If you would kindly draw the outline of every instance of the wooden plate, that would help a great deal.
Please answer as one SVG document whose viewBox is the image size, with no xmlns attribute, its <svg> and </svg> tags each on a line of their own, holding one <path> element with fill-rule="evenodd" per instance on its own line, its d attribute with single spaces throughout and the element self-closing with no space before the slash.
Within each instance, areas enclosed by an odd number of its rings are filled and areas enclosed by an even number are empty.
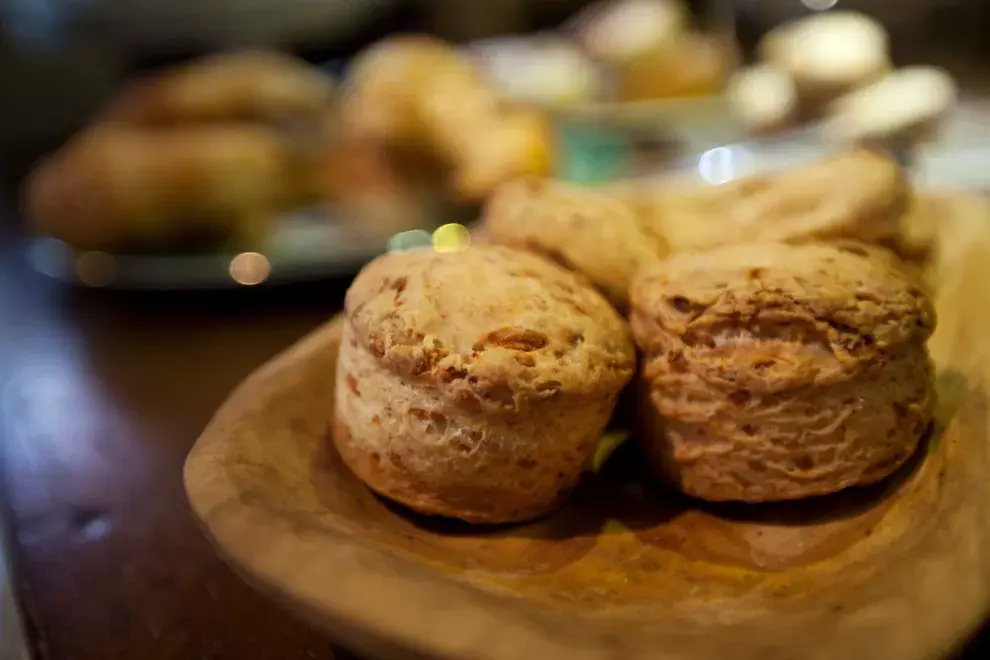
<svg viewBox="0 0 990 660">
<path fill-rule="evenodd" d="M 259 370 L 231 396 L 201 437 L 186 462 L 185 483 L 194 511 L 221 552 L 246 579 L 324 628 L 340 642 L 372 657 L 517 660 L 527 655 L 543 659 L 683 658 L 719 660 L 929 658 L 946 653 L 980 622 L 990 605 L 990 479 L 987 386 L 990 363 L 990 216 L 981 200 L 947 203 L 940 225 L 939 326 L 930 346 L 938 364 L 939 407 L 935 432 L 912 463 L 884 485 L 785 506 L 707 506 L 661 491 L 637 475 L 635 455 L 615 458 L 602 475 L 589 478 L 565 509 L 541 522 L 515 527 L 478 529 L 414 517 L 370 494 L 341 464 L 328 441 L 340 324 L 333 321 Z"/>
</svg>

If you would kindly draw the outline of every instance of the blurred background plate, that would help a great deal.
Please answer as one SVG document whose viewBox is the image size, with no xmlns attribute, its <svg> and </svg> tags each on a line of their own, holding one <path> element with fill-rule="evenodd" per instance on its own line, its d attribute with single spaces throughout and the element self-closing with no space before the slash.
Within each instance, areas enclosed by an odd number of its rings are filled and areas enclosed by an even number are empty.
<svg viewBox="0 0 990 660">
<path fill-rule="evenodd" d="M 391 236 L 345 216 L 339 209 L 313 209 L 284 215 L 279 220 L 269 246 L 264 252 L 225 253 L 221 252 L 113 255 L 102 252 L 78 250 L 57 239 L 42 237 L 28 239 L 25 246 L 25 255 L 31 268 L 42 275 L 68 284 L 92 288 L 163 291 L 228 289 L 242 287 L 298 284 L 354 274 L 366 263 L 386 250 Z M 475 215 L 471 209 L 449 208 L 443 216 L 451 222 L 467 222 Z"/>
</svg>

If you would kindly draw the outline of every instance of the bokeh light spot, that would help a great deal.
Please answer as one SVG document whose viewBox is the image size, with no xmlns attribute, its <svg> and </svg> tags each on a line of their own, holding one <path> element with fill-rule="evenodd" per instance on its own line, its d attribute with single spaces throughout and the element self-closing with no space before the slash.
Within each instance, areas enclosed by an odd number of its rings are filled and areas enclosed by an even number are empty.
<svg viewBox="0 0 990 660">
<path fill-rule="evenodd" d="M 451 223 L 442 226 L 435 230 L 432 236 L 432 243 L 435 251 L 444 253 L 459 252 L 466 250 L 470 247 L 471 239 L 470 233 L 468 229 L 462 225 L 455 223 Z"/>
<path fill-rule="evenodd" d="M 428 246 L 431 244 L 432 238 L 429 232 L 422 230 L 411 230 L 398 233 L 392 236 L 388 242 L 387 247 L 387 251 L 399 251 Z"/>
<path fill-rule="evenodd" d="M 254 252 L 246 252 L 236 255 L 231 261 L 229 267 L 229 274 L 234 281 L 245 286 L 253 286 L 261 283 L 269 277 L 271 270 L 270 262 L 264 255 Z"/>
</svg>

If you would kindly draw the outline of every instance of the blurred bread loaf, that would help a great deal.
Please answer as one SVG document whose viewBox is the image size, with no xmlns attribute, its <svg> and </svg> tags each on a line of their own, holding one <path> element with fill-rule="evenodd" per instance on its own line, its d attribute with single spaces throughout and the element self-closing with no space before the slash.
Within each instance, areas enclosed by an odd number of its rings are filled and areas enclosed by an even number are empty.
<svg viewBox="0 0 990 660">
<path fill-rule="evenodd" d="M 879 22 L 862 13 L 850 11 L 826 11 L 782 24 L 766 34 L 759 45 L 759 53 L 762 60 L 791 76 L 795 83 L 803 107 L 809 109 L 817 108 L 845 93 L 881 77 L 890 69 L 889 40 L 886 30 Z"/>
<path fill-rule="evenodd" d="M 335 83 L 330 76 L 301 60 L 275 51 L 243 51 L 219 54 L 199 59 L 161 73 L 133 81 L 111 100 L 104 112 L 104 120 L 139 125 L 158 125 L 196 122 L 280 120 L 317 116 L 331 103 Z"/>
<path fill-rule="evenodd" d="M 678 0 L 601 0 L 586 8 L 572 19 L 571 30 L 583 48 L 594 58 L 613 64 L 626 63 L 646 54 L 663 49 L 687 31 L 691 18 L 685 6 Z"/>
<path fill-rule="evenodd" d="M 25 207 L 35 229 L 81 248 L 112 251 L 180 248 L 187 245 L 228 243 L 235 249 L 262 249 L 274 214 L 317 202 L 323 197 L 323 147 L 330 134 L 324 128 L 333 91 L 333 80 L 318 69 L 292 57 L 269 51 L 242 51 L 209 56 L 163 72 L 134 80 L 110 100 L 96 123 L 84 129 L 36 167 L 24 190 Z"/>
<path fill-rule="evenodd" d="M 614 100 L 626 102 L 712 94 L 722 87 L 728 75 L 732 57 L 718 40 L 691 31 L 690 12 L 680 0 L 605 0 L 591 5 L 572 19 L 570 30 L 584 50 L 598 61 L 606 64 L 614 81 Z"/>
<path fill-rule="evenodd" d="M 757 64 L 737 72 L 727 83 L 726 94 L 735 115 L 747 129 L 757 134 L 768 133 L 785 128 L 797 120 L 799 111 L 799 100 L 796 85 L 788 73 L 768 64 Z"/>
<path fill-rule="evenodd" d="M 708 500 L 770 501 L 795 499 L 834 492 L 847 487 L 873 483 L 891 474 L 912 455 L 932 418 L 934 398 L 932 366 L 925 345 L 936 323 L 932 305 L 921 289 L 883 249 L 850 242 L 840 245 L 745 244 L 674 256 L 640 274 L 631 290 L 631 325 L 637 344 L 646 356 L 642 371 L 645 397 L 643 438 L 651 464 L 658 474 L 691 495 Z"/>
<path fill-rule="evenodd" d="M 732 62 L 731 52 L 716 38 L 689 33 L 680 36 L 667 46 L 641 55 L 616 67 L 616 96 L 618 101 L 630 102 L 660 99 L 703 96 L 717 93 L 724 87 L 730 77 Z"/>
<path fill-rule="evenodd" d="M 124 126 L 100 125 L 77 136 L 37 168 L 27 184 L 24 197 L 26 211 L 35 229 L 82 248 L 111 251 L 136 247 L 167 246 L 191 237 L 228 239 L 245 247 L 257 247 L 266 235 L 271 214 L 305 198 L 306 191 L 299 188 L 303 178 L 295 172 L 293 151 L 279 133 L 261 126 L 235 124 L 176 127 L 160 131 L 145 131 Z"/>
<path fill-rule="evenodd" d="M 386 141 L 421 142 L 429 140 L 419 109 L 420 99 L 434 81 L 446 89 L 452 89 L 468 97 L 467 104 L 495 104 L 494 94 L 486 93 L 478 70 L 467 60 L 458 56 L 455 50 L 443 42 L 428 36 L 409 35 L 382 40 L 360 53 L 351 64 L 342 86 L 341 111 L 342 129 L 354 134 Z M 456 109 L 464 107 L 457 98 L 449 98 L 448 103 Z"/>
<path fill-rule="evenodd" d="M 945 70 L 929 66 L 912 66 L 897 70 L 875 82 L 850 92 L 831 103 L 826 110 L 823 132 L 829 139 L 839 142 L 862 142 L 874 140 L 916 140 L 928 137 L 937 130 L 939 121 L 955 104 L 958 92 L 955 81 Z"/>
<path fill-rule="evenodd" d="M 334 442 L 344 461 L 370 488 L 421 513 L 456 517 L 472 522 L 508 522 L 532 519 L 556 507 L 576 484 L 607 423 L 621 389 L 632 376 L 636 359 L 625 323 L 600 295 L 567 271 L 532 254 L 492 245 L 449 254 L 422 249 L 391 253 L 370 263 L 353 282 L 346 299 L 346 322 L 338 364 Z"/>
<path fill-rule="evenodd" d="M 540 111 L 504 103 L 497 91 L 484 77 L 481 69 L 473 59 L 438 40 L 420 36 L 404 36 L 383 41 L 359 56 L 345 82 L 341 108 L 341 130 L 352 135 L 413 147 L 447 167 L 451 188 L 465 201 L 479 202 L 500 183 L 519 176 L 548 174 L 552 153 L 552 131 L 548 120 Z"/>
</svg>

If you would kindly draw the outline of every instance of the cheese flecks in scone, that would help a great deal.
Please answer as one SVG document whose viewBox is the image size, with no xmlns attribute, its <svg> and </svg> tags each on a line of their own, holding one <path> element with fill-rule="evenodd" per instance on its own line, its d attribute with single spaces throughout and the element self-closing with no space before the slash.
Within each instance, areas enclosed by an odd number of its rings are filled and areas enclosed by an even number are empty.
<svg viewBox="0 0 990 660">
<path fill-rule="evenodd" d="M 931 420 L 933 401 L 932 368 L 925 344 L 935 325 L 934 309 L 921 288 L 898 267 L 897 259 L 880 249 L 850 242 L 840 245 L 747 244 L 676 256 L 637 277 L 631 293 L 631 323 L 636 341 L 646 357 L 643 370 L 648 399 L 643 406 L 644 440 L 656 471 L 688 493 L 704 499 L 758 501 L 794 499 L 833 492 L 849 486 L 872 483 L 889 475 L 910 457 Z"/>
<path fill-rule="evenodd" d="M 336 445 L 346 463 L 371 488 L 418 511 L 480 522 L 506 522 L 533 518 L 557 506 L 576 483 L 596 447 L 622 389 L 635 371 L 635 355 L 625 322 L 600 295 L 573 274 L 537 256 L 504 247 L 474 247 L 460 253 L 439 253 L 424 249 L 388 254 L 366 267 L 349 290 L 346 303 L 347 324 L 338 365 Z"/>
</svg>

